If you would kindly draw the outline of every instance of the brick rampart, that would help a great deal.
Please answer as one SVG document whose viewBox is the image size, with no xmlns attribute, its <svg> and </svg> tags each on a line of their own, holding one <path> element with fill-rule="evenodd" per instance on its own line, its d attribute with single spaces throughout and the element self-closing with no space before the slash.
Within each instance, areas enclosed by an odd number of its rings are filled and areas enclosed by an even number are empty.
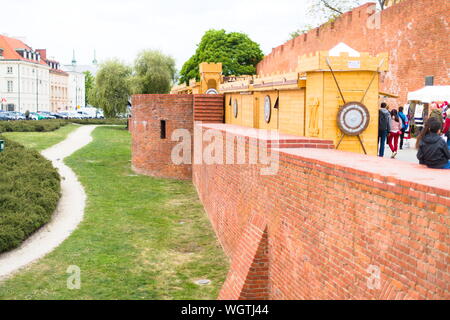
<svg viewBox="0 0 450 320">
<path fill-rule="evenodd" d="M 132 103 L 133 106 L 130 130 L 132 137 L 132 165 L 134 170 L 139 173 L 158 177 L 182 179 L 190 179 L 192 170 L 191 165 L 187 164 L 176 165 L 172 162 L 171 155 L 173 148 L 177 145 L 178 141 L 172 141 L 171 137 L 174 130 L 179 129 L 187 129 L 192 135 L 193 129 L 193 95 L 134 95 Z M 165 121 L 165 137 L 161 138 L 162 125 L 161 121 Z"/>
<path fill-rule="evenodd" d="M 326 149 L 282 149 L 278 149 L 279 169 L 276 175 L 261 175 L 262 164 L 216 164 L 212 165 L 198 164 L 193 165 L 193 181 L 216 233 L 231 262 L 229 274 L 220 294 L 220 299 L 450 299 L 450 171 L 432 170 L 415 164 Z M 229 127 L 203 124 L 201 130 L 213 128 L 226 134 Z M 247 153 L 258 144 L 256 140 L 245 137 Z M 230 126 L 230 133 L 239 136 L 235 126 Z"/>
<path fill-rule="evenodd" d="M 382 91 L 398 94 L 400 98 L 396 100 L 389 100 L 393 105 L 406 104 L 407 92 L 417 90 L 425 86 L 425 76 L 434 76 L 436 85 L 449 85 L 450 52 L 448 48 L 450 28 L 448 17 L 450 10 L 450 0 L 405 0 L 400 3 L 384 10 L 379 17 L 373 15 L 373 4 L 367 4 L 345 14 L 334 22 L 313 30 L 273 49 L 273 51 L 262 60 L 257 67 L 257 74 L 266 75 L 273 73 L 295 71 L 299 56 L 321 50 L 328 50 L 340 42 L 344 42 L 356 50 L 373 54 L 388 52 L 390 56 L 390 71 L 382 75 L 380 86 Z"/>
</svg>

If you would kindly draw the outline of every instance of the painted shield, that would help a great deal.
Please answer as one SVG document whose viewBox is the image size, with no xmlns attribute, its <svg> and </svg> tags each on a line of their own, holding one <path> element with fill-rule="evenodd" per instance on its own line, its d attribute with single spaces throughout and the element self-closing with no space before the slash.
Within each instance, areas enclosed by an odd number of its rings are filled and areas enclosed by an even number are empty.
<svg viewBox="0 0 450 320">
<path fill-rule="evenodd" d="M 370 114 L 366 106 L 359 102 L 348 102 L 340 109 L 338 115 L 337 120 L 339 128 L 347 135 L 351 136 L 355 136 L 359 135 L 366 130 L 370 122 Z"/>
<path fill-rule="evenodd" d="M 264 102 L 264 115 L 266 123 L 269 123 L 271 118 L 271 101 L 270 96 L 266 96 Z"/>
</svg>

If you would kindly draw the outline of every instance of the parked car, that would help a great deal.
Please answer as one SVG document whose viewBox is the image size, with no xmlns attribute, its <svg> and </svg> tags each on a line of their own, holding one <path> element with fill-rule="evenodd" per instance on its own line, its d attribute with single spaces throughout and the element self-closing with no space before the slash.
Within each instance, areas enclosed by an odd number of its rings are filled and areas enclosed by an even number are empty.
<svg viewBox="0 0 450 320">
<path fill-rule="evenodd" d="M 16 112 L 12 111 L 8 113 L 12 116 L 10 117 L 12 117 L 16 120 L 26 120 L 26 118 L 24 114 L 20 112 Z"/>
<path fill-rule="evenodd" d="M 65 117 L 60 113 L 51 113 L 51 115 L 58 119 L 66 119 L 66 117 Z"/>
<path fill-rule="evenodd" d="M 77 111 L 77 114 L 83 119 L 87 119 L 92 118 L 87 112 L 81 111 Z"/>
<path fill-rule="evenodd" d="M 31 112 L 29 116 L 30 119 L 33 120 L 41 120 L 46 119 L 38 113 L 36 112 Z"/>
<path fill-rule="evenodd" d="M 39 111 L 38 114 L 45 119 L 55 119 L 57 118 L 50 113 L 51 112 L 45 111 Z"/>
<path fill-rule="evenodd" d="M 0 121 L 3 121 L 10 120 L 9 116 L 7 115 L 5 114 L 7 113 L 1 112 L 0 113 Z"/>
<path fill-rule="evenodd" d="M 1 113 L 2 115 L 2 119 L 5 120 L 16 120 L 16 116 L 7 111 L 2 111 Z"/>
</svg>

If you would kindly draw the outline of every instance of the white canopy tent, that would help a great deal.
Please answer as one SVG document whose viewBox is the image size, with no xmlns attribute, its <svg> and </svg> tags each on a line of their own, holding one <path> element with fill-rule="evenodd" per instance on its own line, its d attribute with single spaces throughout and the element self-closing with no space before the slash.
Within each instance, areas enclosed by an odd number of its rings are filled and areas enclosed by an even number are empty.
<svg viewBox="0 0 450 320">
<path fill-rule="evenodd" d="M 450 101 L 450 86 L 428 86 L 416 91 L 408 93 L 408 101 L 419 101 L 423 103 L 429 103 L 437 101 L 439 102 L 446 101 Z"/>
</svg>

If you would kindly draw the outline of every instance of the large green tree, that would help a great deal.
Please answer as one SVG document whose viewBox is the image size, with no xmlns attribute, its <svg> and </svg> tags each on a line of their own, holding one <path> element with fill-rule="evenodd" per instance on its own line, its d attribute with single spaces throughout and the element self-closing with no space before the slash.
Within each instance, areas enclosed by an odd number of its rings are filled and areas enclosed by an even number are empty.
<svg viewBox="0 0 450 320">
<path fill-rule="evenodd" d="M 130 85 L 131 68 L 116 59 L 115 59 L 104 62 L 101 66 L 95 79 L 95 84 L 94 88 L 90 90 L 89 100 L 94 106 L 103 110 L 106 117 L 114 117 L 121 113 L 125 113 L 127 109 L 128 100 L 131 92 Z"/>
<path fill-rule="evenodd" d="M 180 83 L 185 83 L 194 78 L 199 79 L 199 63 L 204 62 L 223 63 L 223 74 L 226 76 L 233 75 L 256 74 L 256 65 L 261 61 L 264 56 L 259 45 L 250 39 L 246 34 L 235 32 L 228 33 L 224 30 L 210 30 L 205 33 L 200 42 L 194 55 L 184 64 L 180 73 Z"/>
<path fill-rule="evenodd" d="M 140 53 L 135 61 L 132 85 L 133 93 L 138 94 L 164 94 L 169 93 L 174 81 L 176 73 L 175 60 L 170 56 L 165 55 L 157 50 L 147 50 Z"/>
<path fill-rule="evenodd" d="M 87 105 L 92 103 L 89 100 L 90 93 L 93 88 L 94 88 L 95 82 L 95 78 L 90 71 L 87 71 L 83 72 L 85 76 L 85 104 Z"/>
</svg>

